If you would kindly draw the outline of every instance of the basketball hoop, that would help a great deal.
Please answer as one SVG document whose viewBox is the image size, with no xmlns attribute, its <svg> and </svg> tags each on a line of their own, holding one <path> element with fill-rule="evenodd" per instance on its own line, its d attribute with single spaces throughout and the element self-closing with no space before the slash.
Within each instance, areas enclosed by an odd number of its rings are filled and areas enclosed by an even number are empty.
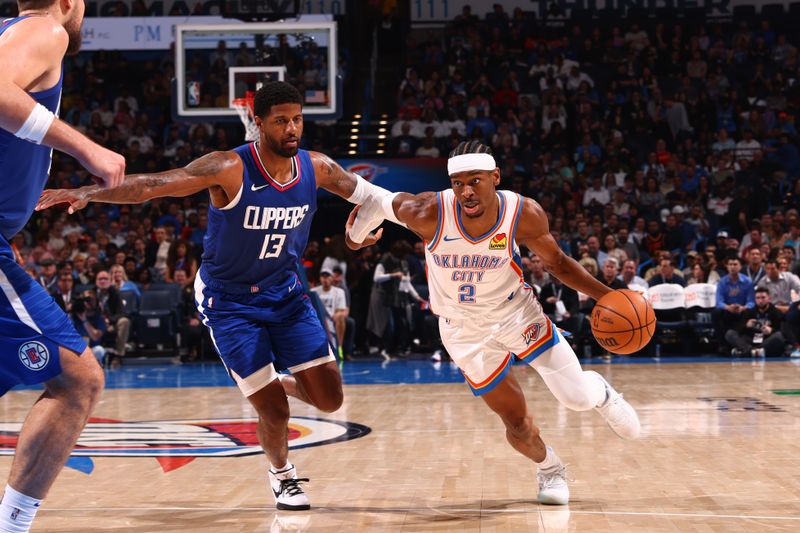
<svg viewBox="0 0 800 533">
<path fill-rule="evenodd" d="M 231 106 L 236 110 L 246 130 L 245 140 L 249 142 L 255 141 L 259 139 L 259 129 L 254 119 L 253 108 L 254 96 L 254 92 L 250 91 L 247 91 L 244 98 L 239 98 L 235 99 L 231 102 Z"/>
</svg>

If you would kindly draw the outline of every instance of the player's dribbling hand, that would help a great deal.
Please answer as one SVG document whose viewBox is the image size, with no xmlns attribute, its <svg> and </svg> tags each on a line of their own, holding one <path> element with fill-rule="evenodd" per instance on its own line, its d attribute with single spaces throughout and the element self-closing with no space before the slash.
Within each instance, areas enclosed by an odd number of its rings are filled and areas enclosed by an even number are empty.
<svg viewBox="0 0 800 533">
<path fill-rule="evenodd" d="M 43 191 L 35 208 L 36 211 L 40 211 L 61 203 L 69 203 L 68 213 L 71 214 L 85 207 L 89 201 L 87 195 L 80 189 L 48 189 Z"/>
<path fill-rule="evenodd" d="M 80 163 L 92 174 L 101 186 L 107 189 L 114 188 L 122 184 L 125 174 L 125 160 L 123 156 L 100 146 L 96 146 L 93 153 L 85 159 L 79 159 Z"/>
<path fill-rule="evenodd" d="M 377 232 L 371 233 L 361 243 L 357 243 L 350 238 L 350 233 L 355 222 L 356 216 L 359 210 L 360 206 L 356 206 L 351 212 L 346 223 L 345 232 L 346 244 L 350 249 L 355 250 L 374 245 L 381 237 L 383 233 L 383 228 L 378 229 Z"/>
</svg>

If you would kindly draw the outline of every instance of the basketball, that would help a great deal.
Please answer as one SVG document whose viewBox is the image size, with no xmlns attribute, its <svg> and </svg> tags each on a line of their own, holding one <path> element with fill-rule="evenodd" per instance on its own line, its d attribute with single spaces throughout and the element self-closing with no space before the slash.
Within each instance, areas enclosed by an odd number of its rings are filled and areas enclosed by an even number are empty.
<svg viewBox="0 0 800 533">
<path fill-rule="evenodd" d="M 591 326 L 594 337 L 601 346 L 610 352 L 617 354 L 630 354 L 638 351 L 648 344 L 656 330 L 656 320 L 653 308 L 640 292 L 627 289 L 622 289 L 609 292 L 597 302 L 592 312 Z"/>
</svg>

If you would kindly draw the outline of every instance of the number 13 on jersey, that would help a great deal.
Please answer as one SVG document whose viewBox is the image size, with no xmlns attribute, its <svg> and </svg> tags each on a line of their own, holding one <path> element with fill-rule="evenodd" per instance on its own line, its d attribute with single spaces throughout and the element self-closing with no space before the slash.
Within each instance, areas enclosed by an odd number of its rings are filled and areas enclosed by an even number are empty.
<svg viewBox="0 0 800 533">
<path fill-rule="evenodd" d="M 265 234 L 264 240 L 260 254 L 259 259 L 275 258 L 279 256 L 282 250 L 286 236 L 283 234 Z"/>
<path fill-rule="evenodd" d="M 475 296 L 476 288 L 474 284 L 463 284 L 458 287 L 459 299 L 459 303 L 467 304 L 471 304 L 475 303 Z"/>
</svg>

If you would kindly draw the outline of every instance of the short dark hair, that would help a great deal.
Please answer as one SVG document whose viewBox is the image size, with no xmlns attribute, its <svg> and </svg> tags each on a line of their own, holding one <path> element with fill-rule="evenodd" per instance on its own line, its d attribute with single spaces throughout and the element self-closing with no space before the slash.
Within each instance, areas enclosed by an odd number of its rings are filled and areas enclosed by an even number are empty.
<svg viewBox="0 0 800 533">
<path fill-rule="evenodd" d="M 757 293 L 766 293 L 768 296 L 769 294 L 769 290 L 765 287 L 757 287 L 754 292 Z"/>
<path fill-rule="evenodd" d="M 483 153 L 493 155 L 493 153 L 490 147 L 477 140 L 472 140 L 470 141 L 462 141 L 450 152 L 449 157 L 450 158 L 461 155 L 468 154 L 473 154 Z"/>
<path fill-rule="evenodd" d="M 741 258 L 735 255 L 730 255 L 725 259 L 726 264 L 731 261 L 735 261 L 739 263 L 741 266 L 742 262 Z"/>
<path fill-rule="evenodd" d="M 290 103 L 300 104 L 302 107 L 303 101 L 302 96 L 298 90 L 292 85 L 283 81 L 271 81 L 264 84 L 255 94 L 253 108 L 254 116 L 262 118 L 269 114 L 272 106 Z"/>
<path fill-rule="evenodd" d="M 49 7 L 55 3 L 55 0 L 17 0 L 19 11 L 34 9 L 40 9 L 44 8 Z"/>
</svg>

